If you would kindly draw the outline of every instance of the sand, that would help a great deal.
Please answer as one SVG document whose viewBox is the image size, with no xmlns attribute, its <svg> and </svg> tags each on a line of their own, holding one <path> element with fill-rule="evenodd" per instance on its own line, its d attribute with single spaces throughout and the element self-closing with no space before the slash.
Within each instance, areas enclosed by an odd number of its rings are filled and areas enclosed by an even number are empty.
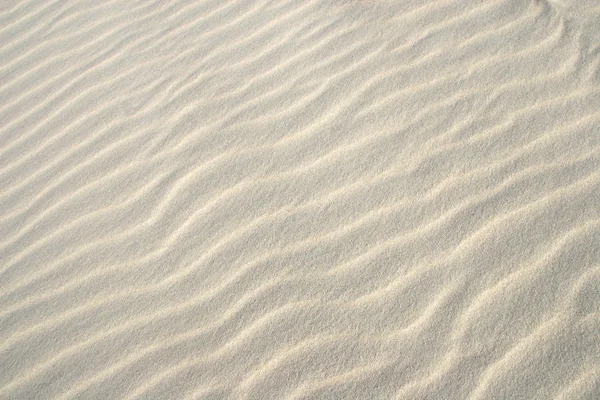
<svg viewBox="0 0 600 400">
<path fill-rule="evenodd" d="M 600 384 L 600 4 L 593 0 L 310 0 L 101 1 L 26 0 L 0 2 L 0 399 L 599 399 Z"/>
</svg>

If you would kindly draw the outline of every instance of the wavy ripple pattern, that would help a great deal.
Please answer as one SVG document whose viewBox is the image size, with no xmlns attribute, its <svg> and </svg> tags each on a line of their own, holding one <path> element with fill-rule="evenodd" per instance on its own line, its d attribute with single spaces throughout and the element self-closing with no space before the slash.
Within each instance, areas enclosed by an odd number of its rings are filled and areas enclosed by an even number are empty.
<svg viewBox="0 0 600 400">
<path fill-rule="evenodd" d="M 250 1 L 25 1 L 0 4 L 0 363 L 0 399 L 369 399 L 594 399 L 600 391 L 600 99 L 600 8 L 588 0 L 398 1 L 318 0 Z"/>
</svg>

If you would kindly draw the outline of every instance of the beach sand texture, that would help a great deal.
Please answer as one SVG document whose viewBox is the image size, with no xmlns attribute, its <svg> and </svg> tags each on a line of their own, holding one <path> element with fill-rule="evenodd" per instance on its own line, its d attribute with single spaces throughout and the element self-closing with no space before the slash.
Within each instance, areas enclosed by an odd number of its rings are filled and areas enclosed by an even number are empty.
<svg viewBox="0 0 600 400">
<path fill-rule="evenodd" d="M 600 2 L 593 0 L 284 0 L 4 1 L 0 5 L 0 399 L 598 399 L 600 395 Z"/>
</svg>

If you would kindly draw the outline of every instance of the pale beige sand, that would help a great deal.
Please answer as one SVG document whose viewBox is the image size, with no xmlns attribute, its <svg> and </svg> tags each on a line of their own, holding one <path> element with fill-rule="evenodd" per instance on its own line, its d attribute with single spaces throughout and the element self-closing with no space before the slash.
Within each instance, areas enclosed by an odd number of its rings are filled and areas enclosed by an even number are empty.
<svg viewBox="0 0 600 400">
<path fill-rule="evenodd" d="M 598 399 L 600 395 L 600 4 L 595 0 L 395 0 L 79 1 L 3 0 L 0 9 L 0 399 Z"/>
</svg>

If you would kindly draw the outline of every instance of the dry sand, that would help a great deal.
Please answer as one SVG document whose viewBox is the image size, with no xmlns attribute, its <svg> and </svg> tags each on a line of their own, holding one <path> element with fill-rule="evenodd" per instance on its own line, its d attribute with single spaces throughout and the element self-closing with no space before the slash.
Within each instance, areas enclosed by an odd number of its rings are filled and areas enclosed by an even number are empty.
<svg viewBox="0 0 600 400">
<path fill-rule="evenodd" d="M 0 399 L 598 399 L 600 394 L 600 3 L 595 0 L 397 0 L 77 1 L 3 0 L 0 9 Z"/>
</svg>

